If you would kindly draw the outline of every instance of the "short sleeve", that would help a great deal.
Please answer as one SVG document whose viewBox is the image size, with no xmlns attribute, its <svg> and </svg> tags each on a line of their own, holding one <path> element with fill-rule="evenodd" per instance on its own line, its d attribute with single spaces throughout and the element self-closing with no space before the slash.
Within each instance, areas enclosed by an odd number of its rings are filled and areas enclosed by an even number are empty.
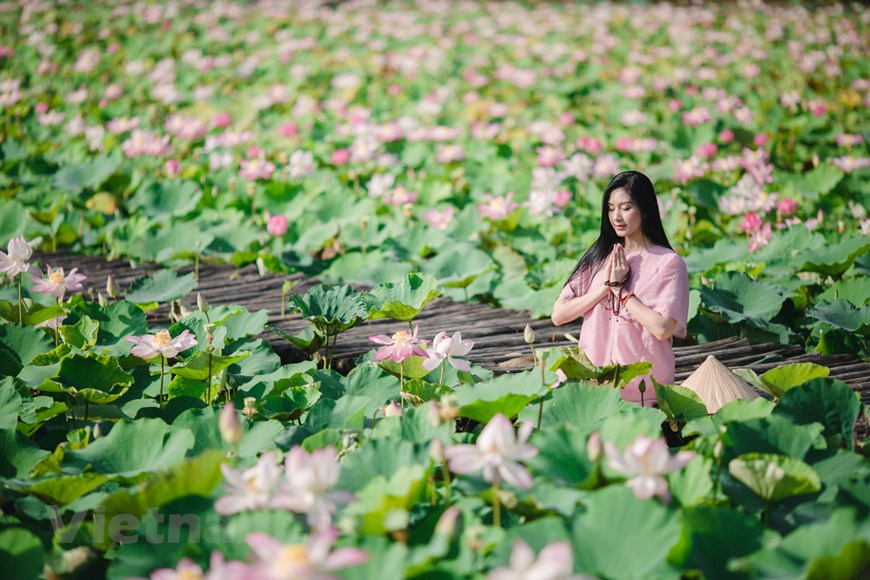
<svg viewBox="0 0 870 580">
<path fill-rule="evenodd" d="M 663 315 L 674 319 L 677 323 L 677 328 L 674 335 L 681 338 L 686 336 L 686 329 L 689 305 L 689 282 L 687 269 L 685 263 L 679 255 L 673 253 L 659 270 L 653 281 L 646 287 L 644 293 L 647 298 L 644 302 L 650 308 Z"/>
<path fill-rule="evenodd" d="M 591 280 L 588 269 L 584 269 L 574 274 L 561 291 L 557 300 L 566 300 L 584 295 L 588 290 Z"/>
</svg>

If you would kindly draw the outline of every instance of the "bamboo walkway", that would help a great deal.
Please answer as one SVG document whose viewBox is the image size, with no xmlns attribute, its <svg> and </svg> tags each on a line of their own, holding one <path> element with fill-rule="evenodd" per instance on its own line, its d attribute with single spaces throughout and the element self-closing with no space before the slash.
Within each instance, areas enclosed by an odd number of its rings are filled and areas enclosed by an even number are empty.
<svg viewBox="0 0 870 580">
<path fill-rule="evenodd" d="M 527 312 L 501 309 L 475 302 L 458 303 L 442 296 L 428 304 L 415 320 L 423 336 L 430 337 L 443 330 L 449 332 L 461 331 L 464 339 L 475 341 L 468 359 L 497 374 L 532 369 L 531 353 L 523 338 L 524 327 L 528 324 L 536 331 L 536 347 L 566 346 L 572 344 L 565 336 L 566 331 L 578 335 L 578 326 L 554 327 L 548 318 L 531 320 Z M 813 362 L 830 368 L 830 377 L 842 380 L 859 393 L 862 403 L 870 406 L 870 364 L 847 355 L 824 356 L 818 353 L 805 353 L 799 345 L 783 346 L 771 343 L 751 344 L 748 339 L 733 337 L 709 343 L 694 345 L 675 345 L 676 379 L 679 383 L 695 370 L 709 355 L 713 355 L 729 368 L 751 368 L 759 374 L 786 362 Z M 287 312 L 281 316 L 282 286 L 287 279 L 295 283 L 290 293 L 303 294 L 320 281 L 298 274 L 284 277 L 269 274 L 261 276 L 254 264 L 239 269 L 229 266 L 200 267 L 197 290 L 212 304 L 239 304 L 252 312 L 263 309 L 269 313 L 269 324 L 291 334 L 296 334 L 309 325 L 297 314 Z M 106 261 L 102 256 L 82 256 L 63 254 L 44 254 L 38 257 L 41 264 L 68 269 L 75 267 L 89 278 L 84 282 L 86 289 L 105 293 L 106 280 L 110 274 L 124 291 L 137 279 L 157 269 L 154 265 L 133 266 L 124 260 Z M 374 347 L 368 337 L 375 334 L 391 334 L 405 324 L 389 319 L 366 322 L 340 335 L 337 342 L 334 367 L 341 372 L 349 371 L 358 357 Z M 285 364 L 302 360 L 308 356 L 272 331 L 261 336 L 270 343 Z M 147 314 L 152 325 L 167 324 L 169 308 L 163 306 Z M 856 427 L 860 441 L 867 432 L 866 418 L 862 418 Z M 186 299 L 190 308 L 195 308 L 195 294 Z M 189 273 L 192 268 L 180 268 L 179 273 Z"/>
</svg>

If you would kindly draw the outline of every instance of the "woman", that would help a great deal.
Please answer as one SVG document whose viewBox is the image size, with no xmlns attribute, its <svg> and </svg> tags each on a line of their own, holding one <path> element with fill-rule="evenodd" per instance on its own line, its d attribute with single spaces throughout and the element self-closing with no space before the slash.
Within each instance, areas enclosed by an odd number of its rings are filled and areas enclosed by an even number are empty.
<svg viewBox="0 0 870 580">
<path fill-rule="evenodd" d="M 615 175 L 603 193 L 600 236 L 578 262 L 553 308 L 552 321 L 558 326 L 584 317 L 579 342 L 593 364 L 601 366 L 615 363 L 624 364 L 646 361 L 652 362 L 651 375 L 661 384 L 673 384 L 675 363 L 671 336 L 683 337 L 686 333 L 689 294 L 687 269 L 682 259 L 671 248 L 662 224 L 653 183 L 644 175 L 633 170 Z M 623 399 L 648 405 L 656 404 L 651 381 L 645 381 L 649 389 L 642 398 L 639 386 L 646 375 L 632 380 L 622 391 Z"/>
</svg>

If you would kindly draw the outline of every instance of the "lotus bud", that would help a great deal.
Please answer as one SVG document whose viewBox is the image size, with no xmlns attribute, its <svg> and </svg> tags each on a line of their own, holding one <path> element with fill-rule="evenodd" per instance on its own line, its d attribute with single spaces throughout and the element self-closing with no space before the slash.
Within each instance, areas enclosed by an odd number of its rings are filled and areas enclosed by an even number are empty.
<svg viewBox="0 0 870 580">
<path fill-rule="evenodd" d="M 119 297 L 120 293 L 120 288 L 117 284 L 113 279 L 110 274 L 107 279 L 106 285 L 106 289 L 107 295 L 111 298 L 115 299 Z"/>
<path fill-rule="evenodd" d="M 252 419 L 254 414 L 257 412 L 255 407 L 256 401 L 256 397 L 244 397 L 244 407 L 242 412 L 248 419 Z"/>
<path fill-rule="evenodd" d="M 391 401 L 383 407 L 383 412 L 386 417 L 397 417 L 403 415 L 403 410 L 395 401 Z"/>
<path fill-rule="evenodd" d="M 455 395 L 446 395 L 441 398 L 441 409 L 440 415 L 443 421 L 451 421 L 455 419 L 458 414 L 459 408 Z"/>
<path fill-rule="evenodd" d="M 430 400 L 427 406 L 427 417 L 429 421 L 432 426 L 436 427 L 440 425 L 443 421 L 441 416 L 442 408 L 438 402 L 434 400 Z"/>
<path fill-rule="evenodd" d="M 98 303 L 101 307 L 106 308 L 109 304 L 108 300 L 102 293 L 98 292 L 97 295 L 97 299 Z"/>
<path fill-rule="evenodd" d="M 92 435 L 94 440 L 98 439 L 101 435 L 101 430 L 100 425 L 99 423 L 95 423 L 93 427 Z"/>
<path fill-rule="evenodd" d="M 644 393 L 647 389 L 646 382 L 645 380 L 641 380 L 640 384 L 638 385 L 638 389 L 640 393 Z"/>
<path fill-rule="evenodd" d="M 397 508 L 388 511 L 384 516 L 383 520 L 383 524 L 386 529 L 390 531 L 397 531 L 406 529 L 408 527 L 410 520 L 410 514 L 405 509 Z"/>
<path fill-rule="evenodd" d="M 528 323 L 524 330 L 524 339 L 526 343 L 530 345 L 534 344 L 536 336 L 534 331 Z"/>
<path fill-rule="evenodd" d="M 458 507 L 454 505 L 448 508 L 441 516 L 435 526 L 435 533 L 439 534 L 449 539 L 455 535 L 458 523 L 461 513 Z"/>
<path fill-rule="evenodd" d="M 430 456 L 435 462 L 440 463 L 444 463 L 445 459 L 444 450 L 444 446 L 442 442 L 438 438 L 434 438 L 430 445 Z"/>
<path fill-rule="evenodd" d="M 224 441 L 231 446 L 236 446 L 241 440 L 243 433 L 242 427 L 239 420 L 238 415 L 232 402 L 225 404 L 219 419 L 219 430 Z"/>
<path fill-rule="evenodd" d="M 600 432 L 596 432 L 592 433 L 587 441 L 587 455 L 591 461 L 596 462 L 601 457 L 602 447 Z"/>
<path fill-rule="evenodd" d="M 407 219 L 410 219 L 413 214 L 413 204 L 410 203 L 406 203 L 402 205 L 403 216 Z"/>
<path fill-rule="evenodd" d="M 198 291 L 197 296 L 197 306 L 200 311 L 204 314 L 208 313 L 209 304 L 205 298 Z"/>
<path fill-rule="evenodd" d="M 720 460 L 722 456 L 723 447 L 723 443 L 722 439 L 718 439 L 714 445 L 713 450 L 713 454 L 716 459 Z"/>
</svg>

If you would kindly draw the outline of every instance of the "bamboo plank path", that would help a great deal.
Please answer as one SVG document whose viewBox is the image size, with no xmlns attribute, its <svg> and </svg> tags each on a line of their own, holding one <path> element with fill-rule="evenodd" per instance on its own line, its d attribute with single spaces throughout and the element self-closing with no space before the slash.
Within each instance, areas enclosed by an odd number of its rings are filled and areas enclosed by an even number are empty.
<svg viewBox="0 0 870 580">
<path fill-rule="evenodd" d="M 474 341 L 475 345 L 468 358 L 473 362 L 498 374 L 532 369 L 530 350 L 522 337 L 527 323 L 535 330 L 537 348 L 572 345 L 564 333 L 580 334 L 578 324 L 555 328 L 549 319 L 530 319 L 528 312 L 495 308 L 478 302 L 458 303 L 441 296 L 427 305 L 413 322 L 420 325 L 420 336 L 431 337 L 440 331 L 461 331 L 464 339 Z M 713 355 L 729 368 L 751 368 L 759 374 L 786 362 L 813 362 L 830 368 L 830 377 L 842 380 L 859 393 L 863 403 L 870 406 L 870 364 L 847 355 L 824 356 L 818 353 L 806 353 L 798 345 L 751 344 L 748 339 L 732 337 L 705 344 L 677 344 L 674 348 L 676 360 L 676 379 L 679 383 L 695 370 L 709 355 Z M 204 266 L 200 268 L 197 290 L 213 305 L 237 304 L 246 307 L 249 311 L 266 310 L 269 316 L 269 324 L 292 334 L 296 334 L 309 325 L 296 313 L 281 314 L 282 286 L 287 279 L 294 283 L 291 294 L 303 294 L 321 282 L 300 274 L 281 276 L 269 274 L 261 276 L 254 264 L 238 269 L 231 266 Z M 88 278 L 84 283 L 86 290 L 105 293 L 106 281 L 110 274 L 124 292 L 136 279 L 160 268 L 149 264 L 135 265 L 123 260 L 107 261 L 103 256 L 83 256 L 64 254 L 43 254 L 37 257 L 41 264 L 68 269 L 75 267 Z M 390 334 L 405 327 L 403 323 L 388 318 L 364 323 L 340 335 L 337 342 L 334 366 L 340 373 L 350 371 L 356 358 L 375 347 L 368 337 L 375 334 Z M 274 332 L 266 332 L 261 337 L 269 342 L 285 364 L 306 359 L 307 355 L 286 342 Z M 162 304 L 160 309 L 147 313 L 151 326 L 168 323 L 168 307 Z M 856 426 L 860 441 L 867 432 L 866 418 L 861 418 Z M 195 294 L 185 298 L 190 308 L 196 308 Z M 191 267 L 178 269 L 179 273 L 190 273 Z"/>
</svg>

